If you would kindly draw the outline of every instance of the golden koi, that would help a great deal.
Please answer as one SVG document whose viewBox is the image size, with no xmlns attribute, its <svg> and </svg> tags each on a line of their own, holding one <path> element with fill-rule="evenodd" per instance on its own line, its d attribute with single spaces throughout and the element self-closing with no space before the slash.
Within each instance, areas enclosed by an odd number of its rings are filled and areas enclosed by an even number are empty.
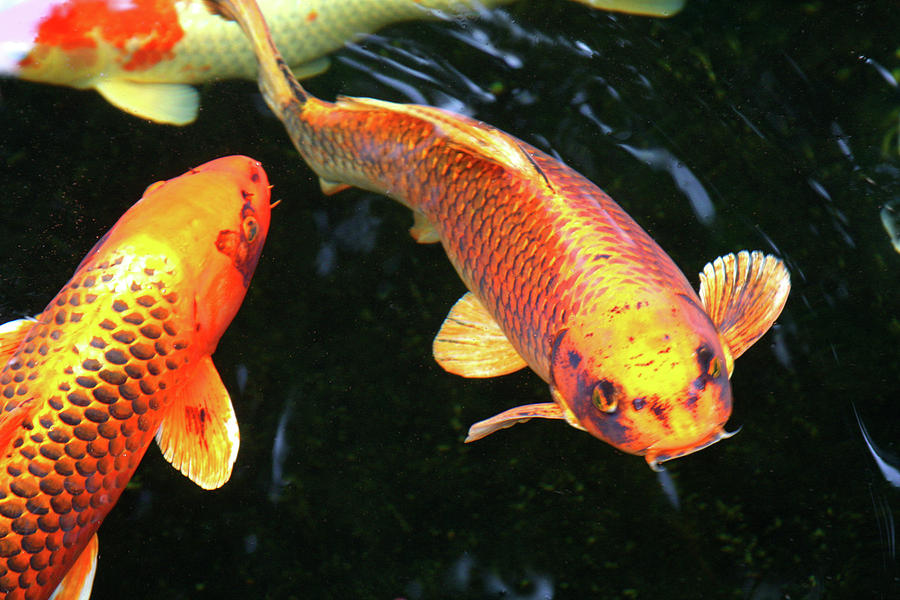
<svg viewBox="0 0 900 600">
<path fill-rule="evenodd" d="M 255 54 L 236 25 L 210 14 L 201 0 L 0 0 L 0 72 L 27 80 L 96 90 L 112 104 L 133 115 L 163 123 L 182 125 L 195 121 L 199 105 L 198 93 L 190 84 L 229 78 L 256 78 Z M 329 67 L 326 55 L 342 47 L 346 42 L 395 22 L 435 18 L 440 14 L 474 14 L 477 7 L 489 7 L 507 3 L 513 0 L 261 0 L 260 5 L 272 26 L 272 33 L 297 78 L 314 76 Z M 679 12 L 685 0 L 574 0 L 595 8 L 664 16 Z"/>
<path fill-rule="evenodd" d="M 517 407 L 471 427 L 468 442 L 532 417 L 563 419 L 624 451 L 645 457 L 650 466 L 693 452 L 729 435 L 723 430 L 732 408 L 730 377 L 734 361 L 770 327 L 780 313 L 790 290 L 789 275 L 781 260 L 756 251 L 721 256 L 703 269 L 699 298 L 672 260 L 620 206 L 586 178 L 539 150 L 484 123 L 435 108 L 342 97 L 332 104 L 310 96 L 283 65 L 254 0 L 219 0 L 221 11 L 239 22 L 252 42 L 260 62 L 260 88 L 270 107 L 280 117 L 303 158 L 320 177 L 327 193 L 354 186 L 388 195 L 412 209 L 416 220 L 411 232 L 419 242 L 440 242 L 469 291 L 452 309 L 434 341 L 434 358 L 448 371 L 468 377 L 493 377 L 528 366 L 550 385 L 552 402 Z"/>
<path fill-rule="evenodd" d="M 239 445 L 239 430 L 229 397 L 210 357 L 242 302 L 268 231 L 270 214 L 268 178 L 258 162 L 236 155 L 209 162 L 177 178 L 150 185 L 144 195 L 90 251 L 67 284 L 35 319 L 23 319 L 0 326 L 0 595 L 7 600 L 44 600 L 59 587 L 56 598 L 88 597 L 96 564 L 98 527 L 118 499 L 155 436 L 166 459 L 198 485 L 211 490 L 228 481 Z"/>
</svg>

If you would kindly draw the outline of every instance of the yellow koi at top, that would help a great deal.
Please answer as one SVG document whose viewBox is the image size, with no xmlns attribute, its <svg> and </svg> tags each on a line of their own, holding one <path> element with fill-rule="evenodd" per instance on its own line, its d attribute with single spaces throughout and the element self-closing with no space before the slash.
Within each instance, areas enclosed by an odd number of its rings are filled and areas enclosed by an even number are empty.
<svg viewBox="0 0 900 600">
<path fill-rule="evenodd" d="M 200 98 L 191 84 L 226 78 L 255 78 L 256 64 L 253 52 L 237 26 L 210 14 L 201 0 L 0 0 L 0 72 L 27 80 L 96 90 L 115 106 L 134 115 L 163 123 L 183 125 L 196 119 Z M 327 55 L 357 37 L 396 22 L 458 14 L 475 14 L 477 9 L 506 4 L 513 0 L 260 0 L 260 5 L 272 26 L 273 35 L 297 77 L 310 77 L 328 68 Z M 685 0 L 574 0 L 592 7 L 660 16 L 670 16 L 680 10 Z"/>
<path fill-rule="evenodd" d="M 67 284 L 35 319 L 21 319 L 0 327 L 0 587 L 0 597 L 9 600 L 44 600 L 60 586 L 55 598 L 86 598 L 91 589 L 97 554 L 96 531 L 121 494 L 155 436 L 165 457 L 195 483 L 210 490 L 229 480 L 239 443 L 238 426 L 229 397 L 210 357 L 243 300 L 268 230 L 270 214 L 268 178 L 258 162 L 236 155 L 212 161 L 174 179 L 150 185 L 144 195 L 90 251 Z"/>
<path fill-rule="evenodd" d="M 783 309 L 791 284 L 783 262 L 760 252 L 729 254 L 704 267 L 699 298 L 672 260 L 625 211 L 593 183 L 550 156 L 486 124 L 436 108 L 343 97 L 333 104 L 316 99 L 304 90 L 281 61 L 254 0 L 218 0 L 220 12 L 238 21 L 252 42 L 260 63 L 260 89 L 306 162 L 321 177 L 325 191 L 337 191 L 351 185 L 391 196 L 413 210 L 416 222 L 411 231 L 419 242 L 440 242 L 470 292 L 454 306 L 434 341 L 434 357 L 446 370 L 468 377 L 491 377 L 529 367 L 550 384 L 552 402 L 517 407 L 471 427 L 468 442 L 532 417 L 563 419 L 626 452 L 644 456 L 651 466 L 695 451 L 727 436 L 724 427 L 733 407 L 729 377 L 735 360 L 769 328 Z"/>
</svg>

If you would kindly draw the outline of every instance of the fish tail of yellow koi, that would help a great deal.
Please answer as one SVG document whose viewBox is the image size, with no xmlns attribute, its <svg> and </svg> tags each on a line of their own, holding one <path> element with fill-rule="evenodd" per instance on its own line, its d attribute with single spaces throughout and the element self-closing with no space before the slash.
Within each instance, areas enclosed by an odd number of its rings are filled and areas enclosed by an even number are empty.
<svg viewBox="0 0 900 600">
<path fill-rule="evenodd" d="M 311 97 L 299 83 L 275 45 L 264 17 L 255 0 L 204 0 L 210 11 L 236 23 L 240 26 L 251 45 L 259 63 L 259 86 L 268 105 L 280 118 L 293 106 L 302 109 L 303 104 Z"/>
</svg>

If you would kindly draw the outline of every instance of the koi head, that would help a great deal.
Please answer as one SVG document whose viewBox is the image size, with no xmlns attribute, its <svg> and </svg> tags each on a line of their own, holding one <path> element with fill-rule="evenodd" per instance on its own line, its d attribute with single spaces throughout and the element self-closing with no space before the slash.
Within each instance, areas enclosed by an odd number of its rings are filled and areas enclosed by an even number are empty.
<svg viewBox="0 0 900 600">
<path fill-rule="evenodd" d="M 229 156 L 209 162 L 173 179 L 155 183 L 148 187 L 140 201 L 128 210 L 85 260 L 94 260 L 109 252 L 126 252 L 135 256 L 162 257 L 165 265 L 172 273 L 169 292 L 175 292 L 193 317 L 193 341 L 201 351 L 211 353 L 242 303 L 268 231 L 270 219 L 270 194 L 267 176 L 258 161 L 242 156 Z"/>
<path fill-rule="evenodd" d="M 672 298 L 647 300 L 610 308 L 601 318 L 611 319 L 613 325 L 601 333 L 589 324 L 598 314 L 575 320 L 557 336 L 552 354 L 551 381 L 554 396 L 571 414 L 579 425 L 595 436 L 626 452 L 644 456 L 653 469 L 661 462 L 691 453 L 729 436 L 723 429 L 733 407 L 729 379 L 731 362 L 710 319 L 695 298 L 678 294 Z"/>
</svg>

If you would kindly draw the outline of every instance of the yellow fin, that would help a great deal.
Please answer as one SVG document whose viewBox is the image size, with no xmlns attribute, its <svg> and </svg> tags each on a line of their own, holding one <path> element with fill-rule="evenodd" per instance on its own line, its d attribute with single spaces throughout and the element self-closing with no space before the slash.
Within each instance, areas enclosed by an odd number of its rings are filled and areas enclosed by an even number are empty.
<svg viewBox="0 0 900 600">
<path fill-rule="evenodd" d="M 471 378 L 482 378 L 498 376 L 514 372 L 527 366 L 526 362 L 510 343 L 503 331 L 477 298 L 471 292 L 467 292 L 452 308 L 436 337 L 433 344 L 433 354 L 440 366 L 451 373 Z"/>
<path fill-rule="evenodd" d="M 352 187 L 351 185 L 343 183 L 331 181 L 323 178 L 319 178 L 320 187 L 323 193 L 330 196 Z"/>
<path fill-rule="evenodd" d="M 326 71 L 330 66 L 330 59 L 327 57 L 322 57 L 290 68 L 294 76 L 299 80 L 312 77 L 320 74 Z"/>
<path fill-rule="evenodd" d="M 592 7 L 610 11 L 615 11 L 641 15 L 667 17 L 672 16 L 681 11 L 685 3 L 685 0 L 575 0 L 575 1 Z"/>
<path fill-rule="evenodd" d="M 701 281 L 699 294 L 703 305 L 727 346 L 733 359 L 737 358 L 769 329 L 781 312 L 790 290 L 790 275 L 782 261 L 770 255 L 766 255 L 759 251 L 741 251 L 737 255 L 731 254 L 718 258 L 705 266 L 700 276 Z"/>
<path fill-rule="evenodd" d="M 98 548 L 98 538 L 96 532 L 91 538 L 48 600 L 88 600 L 90 597 L 97 564 Z"/>
<path fill-rule="evenodd" d="M 440 236 L 434 226 L 424 215 L 414 209 L 413 213 L 414 219 L 414 225 L 409 229 L 410 233 L 417 243 L 424 244 L 435 243 L 440 241 Z"/>
<path fill-rule="evenodd" d="M 23 318 L 0 325 L 0 368 L 2 368 L 15 352 L 28 333 L 34 325 L 36 321 L 31 318 Z"/>
<path fill-rule="evenodd" d="M 529 420 L 533 418 L 567 419 L 564 409 L 558 404 L 554 402 L 519 406 L 474 424 L 470 428 L 465 442 L 469 443 L 483 438 L 495 432 Z"/>
<path fill-rule="evenodd" d="M 176 468 L 202 488 L 213 489 L 220 487 L 229 479 L 237 453 L 240 439 L 238 427 L 229 396 L 209 356 L 200 360 L 189 380 L 177 393 L 156 435 L 156 439 L 166 459 Z"/>
<path fill-rule="evenodd" d="M 118 108 L 133 115 L 165 124 L 184 125 L 191 123 L 196 119 L 199 107 L 199 95 L 196 89 L 186 84 L 154 83 L 146 83 L 121 80 L 102 80 L 94 87 L 105 99 Z"/>
</svg>

